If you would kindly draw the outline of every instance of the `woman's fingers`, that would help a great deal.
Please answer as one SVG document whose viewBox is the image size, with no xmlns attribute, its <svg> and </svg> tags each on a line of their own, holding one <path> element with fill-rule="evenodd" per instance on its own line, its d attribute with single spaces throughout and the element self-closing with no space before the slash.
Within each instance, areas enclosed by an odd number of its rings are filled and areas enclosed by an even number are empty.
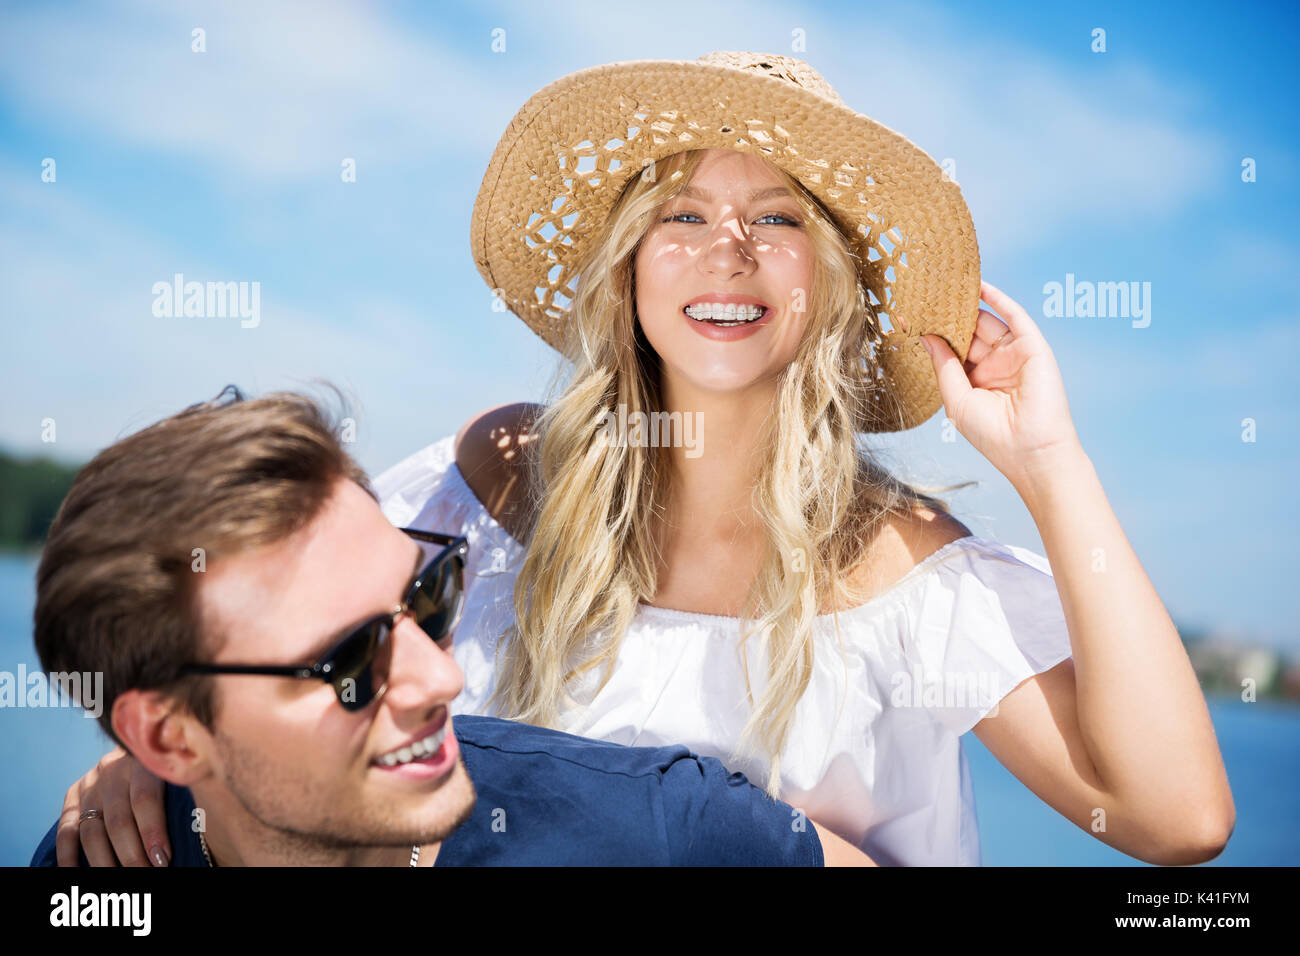
<svg viewBox="0 0 1300 956">
<path fill-rule="evenodd" d="M 81 851 L 91 866 L 136 866 L 168 866 L 172 848 L 167 834 L 164 801 L 165 784 L 118 746 L 105 756 L 84 776 L 67 791 L 56 832 L 56 858 L 60 866 L 78 866 Z M 101 816 L 82 821 L 81 812 L 88 809 L 100 810 Z"/>
<path fill-rule="evenodd" d="M 987 346 L 991 347 L 1002 341 L 1010 330 L 1008 325 L 988 310 L 981 309 L 978 316 L 975 334 L 976 339 Z"/>
<path fill-rule="evenodd" d="M 77 815 L 75 819 L 76 832 L 81 849 L 91 867 L 114 867 L 119 865 L 108 840 L 103 816 L 84 820 L 80 819 L 80 811 L 88 809 L 102 810 L 100 787 L 102 772 L 110 764 L 113 753 L 120 752 L 119 747 L 101 759 L 95 767 L 78 782 Z"/>
<path fill-rule="evenodd" d="M 165 783 L 132 758 L 132 772 L 130 782 L 130 800 L 136 825 L 150 862 L 155 866 L 168 866 L 171 850 L 167 833 L 164 803 Z"/>
<path fill-rule="evenodd" d="M 980 309 L 975 330 L 966 359 L 967 366 L 978 365 L 991 353 L 998 341 L 1004 346 L 1011 336 L 1002 337 L 1009 331 L 1009 327 L 990 312 Z"/>
<path fill-rule="evenodd" d="M 1022 307 L 1011 298 L 986 280 L 981 280 L 981 299 L 993 307 L 1010 328 L 1014 336 L 1019 337 L 1035 336 L 1040 334 L 1038 328 Z"/>
<path fill-rule="evenodd" d="M 104 818 L 93 818 L 79 822 L 79 842 L 91 867 L 115 867 L 119 863 L 108 838 Z"/>
<path fill-rule="evenodd" d="M 81 779 L 70 787 L 66 793 L 63 807 L 56 830 L 56 859 L 59 867 L 75 867 L 79 865 L 79 853 L 81 845 L 79 829 Z"/>
<path fill-rule="evenodd" d="M 124 866 L 150 866 L 137 826 L 131 798 L 131 770 L 135 761 L 124 753 L 110 764 L 100 775 L 100 789 L 103 801 L 103 812 L 108 836 L 117 857 Z"/>
</svg>

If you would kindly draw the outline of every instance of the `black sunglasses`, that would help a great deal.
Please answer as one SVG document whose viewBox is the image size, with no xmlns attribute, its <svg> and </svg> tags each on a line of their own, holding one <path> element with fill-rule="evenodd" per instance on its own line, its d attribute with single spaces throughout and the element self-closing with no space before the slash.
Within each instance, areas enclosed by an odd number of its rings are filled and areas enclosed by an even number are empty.
<svg viewBox="0 0 1300 956">
<path fill-rule="evenodd" d="M 180 673 L 262 675 L 322 680 L 332 685 L 340 703 L 347 711 L 364 709 L 383 691 L 387 682 L 391 633 L 400 617 L 410 610 L 415 621 L 432 640 L 440 644 L 450 638 L 460 619 L 464 601 L 464 570 L 468 548 L 467 539 L 403 527 L 404 532 L 418 541 L 445 546 L 420 571 L 402 603 L 389 612 L 375 616 L 352 631 L 310 666 L 284 666 L 190 663 L 182 666 Z"/>
</svg>

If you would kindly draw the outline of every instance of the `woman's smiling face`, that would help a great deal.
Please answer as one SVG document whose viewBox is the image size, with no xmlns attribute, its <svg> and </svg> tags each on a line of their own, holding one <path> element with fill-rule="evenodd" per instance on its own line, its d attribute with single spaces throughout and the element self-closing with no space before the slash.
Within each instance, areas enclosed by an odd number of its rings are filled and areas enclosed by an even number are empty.
<svg viewBox="0 0 1300 956">
<path fill-rule="evenodd" d="M 729 149 L 706 150 L 685 190 L 664 205 L 637 252 L 635 262 L 637 314 L 648 341 L 660 357 L 666 378 L 675 377 L 705 391 L 736 391 L 774 377 L 794 358 L 805 327 L 813 272 L 813 249 L 802 209 L 775 171 L 761 159 Z M 767 310 L 753 324 L 733 324 L 752 316 L 755 311 L 742 309 L 730 316 L 694 306 L 688 316 L 686 305 L 728 301 L 766 304 Z"/>
</svg>

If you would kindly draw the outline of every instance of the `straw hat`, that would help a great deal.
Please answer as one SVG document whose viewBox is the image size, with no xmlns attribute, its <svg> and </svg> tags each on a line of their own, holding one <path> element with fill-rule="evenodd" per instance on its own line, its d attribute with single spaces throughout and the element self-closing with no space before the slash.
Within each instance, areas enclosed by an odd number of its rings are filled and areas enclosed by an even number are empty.
<svg viewBox="0 0 1300 956">
<path fill-rule="evenodd" d="M 920 333 L 940 335 L 964 361 L 978 314 L 980 271 L 975 229 L 959 188 L 930 156 L 899 134 L 846 106 L 827 82 L 805 62 L 775 53 L 713 52 L 694 61 L 647 60 L 612 63 L 571 73 L 536 92 L 516 114 L 492 155 L 472 213 L 471 250 L 480 273 L 513 312 L 557 350 L 576 288 L 576 267 L 626 183 L 652 162 L 687 149 L 727 148 L 763 158 L 796 177 L 830 209 L 856 255 L 868 299 L 892 327 L 874 344 L 875 362 L 866 355 L 862 374 L 880 380 L 877 432 L 903 430 L 926 421 L 942 404 L 931 360 L 921 344 Z"/>
</svg>

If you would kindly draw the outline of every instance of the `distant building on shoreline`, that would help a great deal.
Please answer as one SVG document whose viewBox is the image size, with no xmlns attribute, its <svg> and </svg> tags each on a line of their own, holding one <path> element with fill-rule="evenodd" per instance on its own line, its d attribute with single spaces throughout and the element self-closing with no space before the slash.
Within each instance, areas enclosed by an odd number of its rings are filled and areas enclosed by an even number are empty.
<svg viewBox="0 0 1300 956">
<path fill-rule="evenodd" d="M 1244 637 L 1235 631 L 1222 629 L 1206 633 L 1180 628 L 1180 633 L 1194 669 L 1205 692 L 1244 696 L 1249 690 L 1257 700 L 1270 699 L 1300 702 L 1300 660 L 1293 656 L 1285 656 L 1276 650 Z"/>
</svg>

